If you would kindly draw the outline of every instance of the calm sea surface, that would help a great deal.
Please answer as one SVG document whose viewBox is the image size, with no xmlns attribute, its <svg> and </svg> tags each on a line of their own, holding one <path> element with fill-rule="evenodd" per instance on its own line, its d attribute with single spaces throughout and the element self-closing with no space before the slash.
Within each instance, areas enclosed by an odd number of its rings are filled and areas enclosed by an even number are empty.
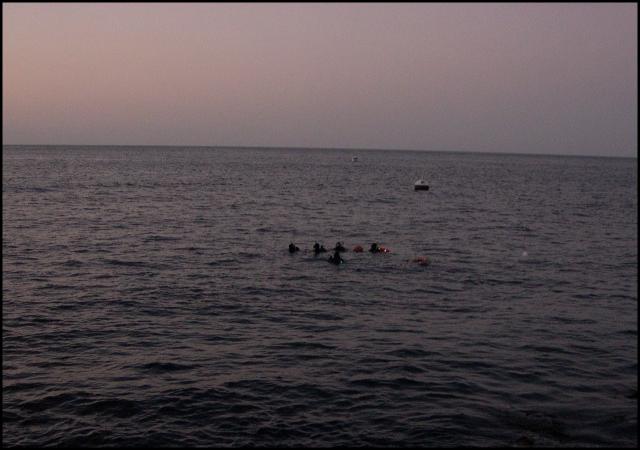
<svg viewBox="0 0 640 450">
<path fill-rule="evenodd" d="M 2 184 L 3 442 L 8 445 L 315 446 L 637 446 L 638 258 L 637 159 L 624 159 L 380 151 L 107 147 L 4 147 Z M 389 254 L 344 253 L 345 265 L 335 266 L 309 251 L 316 240 L 328 248 L 342 240 L 348 249 L 377 242 L 391 249 Z M 432 188 L 427 192 L 412 191 L 417 178 L 425 178 Z M 408 260 L 427 255 L 432 264 L 425 268 Z M 291 256 L 286 249 L 292 240 L 302 251 Z"/>
</svg>

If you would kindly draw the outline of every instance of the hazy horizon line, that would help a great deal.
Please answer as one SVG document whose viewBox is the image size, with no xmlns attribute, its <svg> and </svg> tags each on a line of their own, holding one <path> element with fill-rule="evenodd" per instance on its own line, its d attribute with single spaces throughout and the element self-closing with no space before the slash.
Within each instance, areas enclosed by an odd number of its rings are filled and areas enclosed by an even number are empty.
<svg viewBox="0 0 640 450">
<path fill-rule="evenodd" d="M 221 149 L 257 149 L 274 150 L 278 149 L 287 150 L 334 150 L 357 151 L 388 151 L 411 152 L 452 153 L 496 155 L 548 156 L 561 157 L 609 158 L 637 159 L 637 154 L 632 156 L 610 155 L 592 155 L 572 154 L 516 152 L 504 152 L 496 151 L 492 152 L 467 150 L 438 150 L 416 149 L 392 148 L 354 147 L 329 147 L 313 146 L 309 147 L 301 146 L 272 146 L 238 145 L 190 145 L 168 144 L 7 144 L 3 143 L 3 148 L 6 147 L 156 147 L 179 148 L 198 148 Z"/>
</svg>

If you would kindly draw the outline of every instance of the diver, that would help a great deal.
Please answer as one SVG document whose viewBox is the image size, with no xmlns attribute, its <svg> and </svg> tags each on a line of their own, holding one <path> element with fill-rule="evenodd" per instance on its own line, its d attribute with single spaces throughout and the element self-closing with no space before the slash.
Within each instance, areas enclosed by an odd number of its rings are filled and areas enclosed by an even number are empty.
<svg viewBox="0 0 640 450">
<path fill-rule="evenodd" d="M 333 249 L 337 252 L 344 252 L 348 250 L 343 246 L 343 245 L 341 242 L 337 242 L 335 248 Z"/>
<path fill-rule="evenodd" d="M 290 253 L 294 253 L 300 250 L 299 248 L 292 243 L 290 243 L 288 248 L 289 252 Z"/>
<path fill-rule="evenodd" d="M 345 262 L 340 256 L 340 253 L 336 248 L 334 254 L 328 258 L 328 262 L 332 263 L 333 264 L 338 265 Z"/>
<path fill-rule="evenodd" d="M 321 245 L 316 242 L 313 247 L 313 251 L 315 255 L 318 255 L 319 253 L 326 252 L 326 250 L 323 245 Z"/>
<path fill-rule="evenodd" d="M 372 243 L 370 249 L 368 250 L 372 253 L 377 253 L 381 251 L 377 243 Z"/>
</svg>

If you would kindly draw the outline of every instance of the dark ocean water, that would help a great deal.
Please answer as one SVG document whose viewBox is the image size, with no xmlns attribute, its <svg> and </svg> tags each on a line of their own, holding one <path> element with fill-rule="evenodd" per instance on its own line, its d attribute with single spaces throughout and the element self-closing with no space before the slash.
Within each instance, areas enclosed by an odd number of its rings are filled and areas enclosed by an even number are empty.
<svg viewBox="0 0 640 450">
<path fill-rule="evenodd" d="M 638 335 L 637 159 L 625 159 L 380 151 L 105 147 L 3 147 L 2 289 L 3 335 L 3 443 L 7 445 L 316 446 L 637 446 Z M 328 248 L 342 240 L 348 248 L 377 242 L 393 250 L 389 254 L 344 253 L 345 265 L 335 266 L 309 252 L 316 239 Z M 413 181 L 425 177 L 432 189 L 414 193 Z M 427 255 L 433 263 L 425 268 L 408 260 Z M 286 248 L 292 240 L 303 250 L 290 256 Z"/>
</svg>

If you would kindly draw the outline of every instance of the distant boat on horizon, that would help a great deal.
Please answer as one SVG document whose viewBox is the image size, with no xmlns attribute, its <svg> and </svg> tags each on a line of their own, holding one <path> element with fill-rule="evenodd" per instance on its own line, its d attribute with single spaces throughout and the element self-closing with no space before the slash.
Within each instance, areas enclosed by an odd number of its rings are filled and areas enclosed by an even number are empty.
<svg viewBox="0 0 640 450">
<path fill-rule="evenodd" d="M 425 180 L 421 179 L 420 179 L 416 181 L 414 185 L 414 190 L 429 190 L 429 186 Z"/>
<path fill-rule="evenodd" d="M 358 158 L 357 156 L 353 156 L 352 158 L 352 162 L 358 162 Z"/>
</svg>

